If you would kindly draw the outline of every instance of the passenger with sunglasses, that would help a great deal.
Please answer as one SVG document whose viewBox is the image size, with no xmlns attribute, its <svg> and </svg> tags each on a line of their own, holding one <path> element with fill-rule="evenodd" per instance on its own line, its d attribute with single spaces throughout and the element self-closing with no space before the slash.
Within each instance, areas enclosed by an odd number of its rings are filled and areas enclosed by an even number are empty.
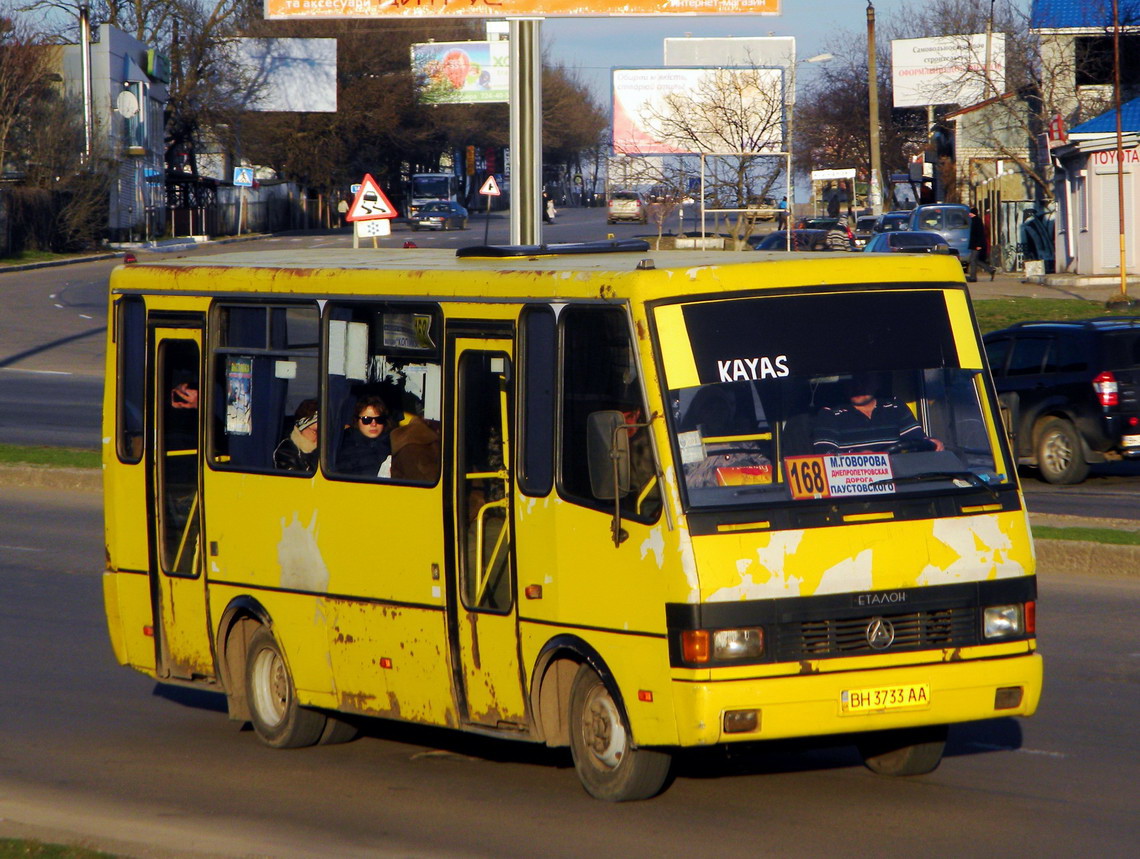
<svg viewBox="0 0 1140 859">
<path fill-rule="evenodd" d="M 353 424 L 347 431 L 336 459 L 337 472 L 374 477 L 379 475 L 381 466 L 391 454 L 388 419 L 388 409 L 383 399 L 375 395 L 365 395 L 358 399 L 355 406 Z"/>
</svg>

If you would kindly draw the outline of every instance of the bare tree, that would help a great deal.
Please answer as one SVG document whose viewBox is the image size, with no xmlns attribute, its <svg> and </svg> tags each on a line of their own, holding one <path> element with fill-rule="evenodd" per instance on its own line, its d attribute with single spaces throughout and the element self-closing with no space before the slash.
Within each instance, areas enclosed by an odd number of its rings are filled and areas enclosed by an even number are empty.
<svg viewBox="0 0 1140 859">
<path fill-rule="evenodd" d="M 639 120 L 656 140 L 664 142 L 670 151 L 695 154 L 702 158 L 704 182 L 701 189 L 707 207 L 740 210 L 740 214 L 728 224 L 738 250 L 752 232 L 760 209 L 783 169 L 784 109 L 788 99 L 784 77 L 777 69 L 750 67 L 710 70 L 697 77 L 692 88 L 666 94 L 657 102 L 649 101 L 641 109 Z M 675 197 L 684 192 L 666 179 Z M 632 157 L 639 153 L 625 152 Z"/>
<path fill-rule="evenodd" d="M 52 86 L 51 77 L 58 78 L 59 52 L 44 44 L 43 36 L 32 28 L 25 18 L 11 16 L 0 9 L 0 175 L 5 171 L 13 136 L 23 132 L 29 132 L 28 124 L 37 105 L 43 102 Z"/>
</svg>

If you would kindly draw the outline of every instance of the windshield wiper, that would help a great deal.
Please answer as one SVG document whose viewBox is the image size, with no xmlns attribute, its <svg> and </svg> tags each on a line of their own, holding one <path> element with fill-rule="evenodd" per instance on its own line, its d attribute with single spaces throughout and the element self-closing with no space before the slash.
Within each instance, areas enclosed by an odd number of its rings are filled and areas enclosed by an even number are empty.
<svg viewBox="0 0 1140 859">
<path fill-rule="evenodd" d="M 932 471 L 898 477 L 880 479 L 872 482 L 870 486 L 878 486 L 888 484 L 916 483 L 948 480 L 953 482 L 961 488 L 966 488 L 960 484 L 964 483 L 971 487 L 986 489 L 994 500 L 998 497 L 996 489 L 987 481 L 977 474 L 969 471 Z"/>
</svg>

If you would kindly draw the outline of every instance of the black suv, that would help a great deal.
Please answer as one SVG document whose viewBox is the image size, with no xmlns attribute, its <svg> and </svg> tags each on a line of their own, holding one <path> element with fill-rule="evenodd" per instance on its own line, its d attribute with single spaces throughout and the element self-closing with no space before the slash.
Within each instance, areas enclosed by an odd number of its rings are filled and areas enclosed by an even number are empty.
<svg viewBox="0 0 1140 859">
<path fill-rule="evenodd" d="M 1140 458 L 1140 317 L 1110 317 L 1070 322 L 1025 322 L 985 335 L 983 339 L 1003 415 L 1019 462 L 1037 466 L 1044 481 L 1059 484 L 1080 483 L 1087 475 L 1090 464 L 1125 458 Z"/>
</svg>

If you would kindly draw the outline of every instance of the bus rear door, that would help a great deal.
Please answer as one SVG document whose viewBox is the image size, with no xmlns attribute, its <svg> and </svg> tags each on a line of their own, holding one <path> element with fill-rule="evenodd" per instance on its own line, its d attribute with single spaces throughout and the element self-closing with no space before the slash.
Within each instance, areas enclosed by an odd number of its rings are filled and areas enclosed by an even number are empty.
<svg viewBox="0 0 1140 859">
<path fill-rule="evenodd" d="M 148 434 L 147 453 L 148 471 L 153 481 L 149 519 L 151 595 L 153 610 L 157 673 L 159 677 L 189 678 L 214 674 L 209 638 L 201 539 L 203 511 L 200 484 L 201 421 L 198 400 L 201 372 L 202 314 L 192 314 L 193 319 L 178 320 L 179 327 L 153 326 L 151 332 L 150 424 L 155 430 Z"/>
<path fill-rule="evenodd" d="M 448 600 L 450 633 L 461 708 L 468 722 L 482 726 L 523 729 L 527 721 L 520 666 L 511 507 L 512 478 L 509 469 L 510 457 L 512 340 L 453 337 L 450 342 L 453 379 L 452 460 L 454 558 L 451 595 Z"/>
</svg>

